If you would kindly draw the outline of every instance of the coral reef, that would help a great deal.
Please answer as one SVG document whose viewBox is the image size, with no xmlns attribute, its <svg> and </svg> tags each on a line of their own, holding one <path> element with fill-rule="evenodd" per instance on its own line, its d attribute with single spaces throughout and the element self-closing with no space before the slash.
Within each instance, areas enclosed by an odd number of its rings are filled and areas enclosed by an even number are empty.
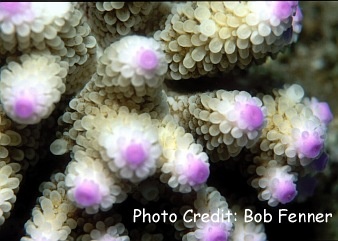
<svg viewBox="0 0 338 241">
<path fill-rule="evenodd" d="M 309 239 L 326 231 L 327 238 L 336 238 L 337 204 L 328 208 L 315 206 L 331 197 L 320 195 L 328 191 L 333 196 L 337 195 L 335 174 L 338 156 L 334 147 L 337 142 L 336 106 L 322 95 L 317 95 L 307 83 L 310 78 L 297 63 L 308 43 L 302 37 L 303 31 L 307 37 L 311 28 L 306 14 L 322 4 L 291 1 L 254 1 L 198 2 L 47 2 L 0 2 L 0 238 L 8 240 L 35 241 L 47 240 L 51 241 L 166 240 L 200 241 L 229 240 L 273 240 L 286 239 L 283 235 L 276 236 L 273 231 L 281 226 L 296 230 L 301 223 L 308 223 L 314 217 L 316 227 L 311 234 L 303 235 L 301 239 Z M 338 39 L 328 31 L 338 20 L 327 17 L 328 26 L 321 31 L 330 48 L 337 52 L 330 41 Z M 320 69 L 327 68 L 324 63 L 313 60 L 312 65 Z M 325 217 L 323 231 L 316 226 Z M 319 187 L 318 183 L 327 184 L 328 188 Z M 323 11 L 331 11 L 331 7 L 323 7 Z M 325 81 L 335 81 L 334 76 Z"/>
</svg>

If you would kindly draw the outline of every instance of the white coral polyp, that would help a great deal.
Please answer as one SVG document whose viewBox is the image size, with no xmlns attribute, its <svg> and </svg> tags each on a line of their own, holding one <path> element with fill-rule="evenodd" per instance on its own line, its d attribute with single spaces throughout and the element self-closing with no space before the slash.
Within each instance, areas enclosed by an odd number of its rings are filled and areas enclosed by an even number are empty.
<svg viewBox="0 0 338 241">
<path fill-rule="evenodd" d="M 264 121 L 266 113 L 265 109 L 266 108 L 262 106 L 262 102 L 256 97 L 251 97 L 246 91 L 241 91 L 235 96 L 234 101 L 235 101 L 232 112 L 227 113 L 227 117 L 232 121 L 236 123 L 235 126 L 240 129 L 244 133 L 248 134 L 248 138 L 251 139 L 256 138 L 259 130 L 261 130 L 264 126 Z"/>
<path fill-rule="evenodd" d="M 222 95 L 222 100 L 217 107 L 217 111 L 224 116 L 224 120 L 220 124 L 220 128 L 221 132 L 225 134 L 229 133 L 231 137 L 237 140 L 236 144 L 239 146 L 245 146 L 250 147 L 260 136 L 262 130 L 266 124 L 266 116 L 267 114 L 266 107 L 262 105 L 261 100 L 256 97 L 252 97 L 248 92 L 244 91 L 234 91 Z"/>
<path fill-rule="evenodd" d="M 107 131 L 103 131 L 99 137 L 99 144 L 103 147 L 102 154 L 103 157 L 108 163 L 109 168 L 121 178 L 126 179 L 134 183 L 142 181 L 155 173 L 157 165 L 157 162 L 162 152 L 162 149 L 159 143 L 157 129 L 152 126 L 150 122 L 144 122 L 135 116 L 130 118 L 129 123 L 127 123 L 118 118 L 110 123 L 111 130 Z"/>
<path fill-rule="evenodd" d="M 263 189 L 258 196 L 260 200 L 267 200 L 269 205 L 273 207 L 277 206 L 280 203 L 285 204 L 290 202 L 296 197 L 297 193 L 295 182 L 297 181 L 297 175 L 291 172 L 291 167 L 287 165 L 285 166 L 276 166 L 274 161 L 270 161 L 274 164 L 267 167 L 262 167 L 262 166 L 257 169 L 257 173 L 263 176 L 258 180 L 258 186 Z"/>
<path fill-rule="evenodd" d="M 268 44 L 274 43 L 276 45 L 281 45 L 281 47 L 284 45 L 289 44 L 297 39 L 294 35 L 298 35 L 299 31 L 298 30 L 294 31 L 292 27 L 294 25 L 293 18 L 296 14 L 298 6 L 298 1 L 253 1 L 248 3 L 248 7 L 250 11 L 254 14 L 259 21 L 257 21 L 257 30 L 259 35 L 263 36 L 266 40 Z M 277 41 L 276 38 L 279 38 L 283 41 Z"/>
<path fill-rule="evenodd" d="M 0 2 L 0 21 L 11 20 L 14 22 L 19 23 L 23 21 L 24 19 L 28 17 L 25 13 L 30 11 L 31 9 L 31 3 L 27 2 Z M 28 20 L 32 19 L 33 15 L 32 17 L 28 18 Z"/>
<path fill-rule="evenodd" d="M 116 55 L 107 57 L 112 59 L 110 68 L 115 72 L 121 73 L 122 79 L 120 85 L 125 86 L 130 84 L 136 87 L 148 86 L 153 88 L 157 87 L 163 82 L 164 76 L 167 70 L 167 64 L 164 58 L 164 54 L 158 42 L 152 38 L 142 36 L 138 36 L 126 36 L 119 41 L 112 44 L 111 47 L 116 50 Z"/>
<path fill-rule="evenodd" d="M 0 89 L 1 93 L 0 99 L 7 115 L 13 120 L 21 124 L 36 124 L 42 119 L 47 118 L 54 109 L 55 105 L 60 99 L 61 95 L 65 90 L 65 86 L 63 82 L 66 72 L 54 59 L 42 56 L 31 56 L 24 59 L 23 63 L 19 64 L 15 62 L 11 62 L 1 73 Z"/>
<path fill-rule="evenodd" d="M 35 16 L 43 21 L 43 23 L 47 25 L 51 23 L 55 18 L 61 18 L 63 17 L 70 11 L 71 7 L 71 2 L 36 2 L 32 3 L 32 9 Z"/>
<path fill-rule="evenodd" d="M 45 222 L 38 226 L 37 227 L 30 222 L 27 222 L 26 226 L 26 230 L 27 234 L 29 234 L 31 238 L 27 239 L 26 237 L 24 240 L 37 241 L 59 241 L 66 240 L 67 234 L 68 233 L 64 230 L 60 229 L 56 229 L 54 225 L 50 222 L 46 221 Z"/>
<path fill-rule="evenodd" d="M 208 157 L 206 153 L 200 151 L 200 144 L 191 144 L 189 148 L 185 150 L 179 148 L 175 152 L 174 158 L 171 159 L 162 166 L 162 172 L 171 175 L 168 181 L 168 185 L 176 190 L 183 193 L 189 193 L 192 189 L 196 191 L 204 187 L 210 173 L 209 166 Z"/>
<path fill-rule="evenodd" d="M 46 3 L 42 2 L 0 2 L 0 27 L 1 31 L 5 34 L 13 34 L 16 30 L 20 36 L 27 36 L 30 34 L 30 30 L 37 30 L 42 27 L 36 27 L 50 24 L 55 18 L 61 18 L 70 10 L 71 6 L 70 2 L 50 2 Z"/>
<path fill-rule="evenodd" d="M 220 240 L 225 241 L 229 240 L 230 233 L 232 225 L 231 223 L 226 221 L 214 222 L 210 221 L 206 222 L 201 221 L 203 220 L 198 220 L 196 224 L 198 228 L 195 230 L 194 235 L 197 241 L 216 241 Z"/>
<path fill-rule="evenodd" d="M 90 234 L 92 239 L 96 241 L 128 241 L 131 239 L 126 235 L 121 235 L 125 232 L 125 228 L 123 224 L 119 223 L 118 224 L 108 227 L 107 230 L 100 230 L 96 229 L 92 230 Z"/>
<path fill-rule="evenodd" d="M 72 162 L 67 170 L 68 170 L 66 177 L 66 186 L 70 188 L 67 193 L 69 199 L 76 204 L 79 208 L 85 208 L 87 213 L 92 214 L 98 212 L 99 208 L 104 211 L 109 210 L 115 202 L 119 202 L 119 200 L 123 195 L 121 188 L 115 184 L 115 180 L 107 172 L 103 170 L 102 164 L 89 158 L 78 162 Z M 82 156 L 84 155 L 78 152 L 78 156 Z"/>
<path fill-rule="evenodd" d="M 307 109 L 305 107 L 303 113 L 299 116 L 297 121 L 292 121 L 293 128 L 292 131 L 292 140 L 289 146 L 286 150 L 288 155 L 292 159 L 291 153 L 299 158 L 302 166 L 308 165 L 314 159 L 318 157 L 323 152 L 324 146 L 326 127 L 321 121 L 310 112 L 308 112 L 312 114 L 306 115 L 304 113 Z"/>
<path fill-rule="evenodd" d="M 329 105 L 327 102 L 319 102 L 317 99 L 317 98 L 312 97 L 311 99 L 307 98 L 304 99 L 304 104 L 310 108 L 315 116 L 326 126 L 333 120 L 333 115 Z"/>
<path fill-rule="evenodd" d="M 322 152 L 324 148 L 325 134 L 325 128 L 320 126 L 315 127 L 317 128 L 311 128 L 309 124 L 307 129 L 306 127 L 301 129 L 294 129 L 293 134 L 294 146 L 296 150 L 298 157 L 300 160 L 302 165 L 305 166 L 309 164 L 312 160 L 318 157 Z"/>
<path fill-rule="evenodd" d="M 237 219 L 235 223 L 235 227 L 232 236 L 231 234 L 232 240 L 239 240 L 243 241 L 247 240 L 254 241 L 267 241 L 263 223 L 249 222 L 245 222 L 244 219 L 240 218 L 239 219 L 237 215 Z"/>
<path fill-rule="evenodd" d="M 35 16 L 32 10 L 32 3 L 28 2 L 0 2 L 0 23 L 1 31 L 5 34 L 9 34 L 15 31 L 15 26 L 18 26 L 24 24 L 31 23 L 34 19 Z"/>
<path fill-rule="evenodd" d="M 251 1 L 253 2 L 248 2 L 248 6 L 251 12 L 256 13 L 259 18 L 262 21 L 266 21 L 272 26 L 276 27 L 281 24 L 281 20 L 282 21 L 290 20 L 295 15 L 297 6 L 298 6 L 298 2 L 296 1 Z"/>
</svg>

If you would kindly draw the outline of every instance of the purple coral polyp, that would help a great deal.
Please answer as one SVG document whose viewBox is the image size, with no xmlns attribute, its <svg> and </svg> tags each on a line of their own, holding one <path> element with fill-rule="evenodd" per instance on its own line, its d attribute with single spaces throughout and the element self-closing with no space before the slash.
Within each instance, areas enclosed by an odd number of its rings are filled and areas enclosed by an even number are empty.
<svg viewBox="0 0 338 241">
<path fill-rule="evenodd" d="M 247 127 L 246 128 L 250 130 L 250 131 L 259 129 L 263 126 L 264 120 L 264 116 L 262 111 L 261 108 L 255 105 L 249 104 L 243 104 L 245 105 L 241 105 L 239 110 L 240 112 L 240 117 Z"/>
<path fill-rule="evenodd" d="M 190 182 L 192 182 L 197 185 L 202 184 L 206 182 L 209 176 L 210 172 L 208 164 L 201 160 L 195 157 L 191 154 L 188 154 L 187 159 L 188 163 L 187 168 L 187 175 Z"/>
<path fill-rule="evenodd" d="M 159 62 L 158 58 L 154 52 L 154 51 L 146 49 L 145 50 L 141 50 L 139 54 L 139 65 L 142 69 L 147 70 L 149 71 L 154 70 L 157 68 Z"/>
<path fill-rule="evenodd" d="M 299 141 L 299 146 L 298 151 L 308 158 L 313 158 L 317 157 L 320 153 L 323 147 L 323 139 L 317 134 L 319 133 L 313 132 L 311 133 L 307 131 L 304 131 L 301 136 L 300 140 Z"/>
<path fill-rule="evenodd" d="M 9 22 L 13 24 L 18 25 L 22 24 L 22 22 L 27 21 L 31 21 L 34 19 L 34 15 L 32 11 L 31 10 L 31 2 L 0 2 L 0 22 L 4 20 L 4 23 Z"/>
<path fill-rule="evenodd" d="M 207 241 L 227 241 L 228 239 L 228 235 L 226 231 L 221 228 L 223 226 L 214 226 L 212 227 L 208 227 L 206 231 L 204 240 Z"/>
<path fill-rule="evenodd" d="M 133 166 L 138 166 L 144 163 L 144 161 L 148 158 L 148 154 L 144 148 L 142 144 L 135 143 L 131 143 L 126 149 L 124 153 L 124 157 L 127 163 Z"/>
<path fill-rule="evenodd" d="M 83 182 L 79 183 L 77 187 L 75 188 L 74 195 L 75 201 L 79 204 L 84 207 L 88 207 L 100 203 L 102 198 L 100 193 L 100 189 L 98 185 L 94 182 L 90 180 L 84 180 Z"/>
<path fill-rule="evenodd" d="M 275 188 L 275 192 L 274 195 L 279 202 L 283 204 L 289 203 L 290 202 L 294 199 L 297 194 L 296 185 L 291 181 L 293 180 L 281 180 L 276 184 Z"/>
<path fill-rule="evenodd" d="M 315 103 L 313 107 L 315 114 L 321 121 L 327 125 L 333 120 L 333 115 L 327 102 L 317 102 L 319 103 Z"/>
<path fill-rule="evenodd" d="M 16 116 L 22 119 L 26 119 L 30 118 L 33 114 L 35 109 L 35 102 L 32 97 L 26 96 L 20 96 L 15 102 L 13 108 L 14 106 L 14 112 Z"/>
<path fill-rule="evenodd" d="M 291 16 L 295 15 L 296 8 L 298 4 L 298 1 L 276 1 L 274 4 L 274 13 L 277 18 L 281 20 L 283 20 Z"/>
<path fill-rule="evenodd" d="M 26 8 L 30 6 L 31 3 L 29 2 L 0 2 L 0 8 L 1 12 L 6 12 L 8 14 L 17 14 L 23 12 Z"/>
</svg>

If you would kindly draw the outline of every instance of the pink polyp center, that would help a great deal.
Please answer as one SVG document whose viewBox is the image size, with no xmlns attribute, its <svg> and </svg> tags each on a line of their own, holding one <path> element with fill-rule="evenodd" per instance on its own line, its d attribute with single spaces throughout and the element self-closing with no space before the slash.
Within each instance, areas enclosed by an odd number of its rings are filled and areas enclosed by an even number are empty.
<svg viewBox="0 0 338 241">
<path fill-rule="evenodd" d="M 320 153 L 322 149 L 323 145 L 323 140 L 319 137 L 317 133 L 310 133 L 306 131 L 304 131 L 301 136 L 300 140 L 299 141 L 299 152 L 301 152 L 305 157 L 309 158 L 313 158 L 317 157 Z"/>
<path fill-rule="evenodd" d="M 251 132 L 251 130 L 255 130 L 261 128 L 264 122 L 264 116 L 262 111 L 261 108 L 255 105 L 250 104 L 246 104 L 242 106 L 241 106 L 239 112 L 240 110 L 240 116 L 241 120 L 245 122 L 247 126 L 247 127 Z"/>
<path fill-rule="evenodd" d="M 24 94 L 20 96 L 16 99 L 16 100 L 13 107 L 14 107 L 14 111 L 15 115 L 22 119 L 26 119 L 31 117 L 33 114 L 35 110 L 36 105 L 35 100 L 34 100 L 32 95 L 28 94 Z"/>
<path fill-rule="evenodd" d="M 12 15 L 20 13 L 27 9 L 31 3 L 27 2 L 0 2 L 0 11 L 5 12 Z"/>
<path fill-rule="evenodd" d="M 285 204 L 291 202 L 295 197 L 297 193 L 296 189 L 296 185 L 290 180 L 282 180 L 277 183 L 275 189 L 275 195 L 274 195 L 280 203 Z"/>
<path fill-rule="evenodd" d="M 315 104 L 313 108 L 314 108 L 315 115 L 324 123 L 327 125 L 328 124 L 332 121 L 333 117 L 333 115 L 328 104 L 325 102 L 320 102 L 316 104 Z"/>
<path fill-rule="evenodd" d="M 128 145 L 124 153 L 125 160 L 126 160 L 128 164 L 135 166 L 138 166 L 142 164 L 146 160 L 148 156 L 146 151 L 144 149 L 143 145 L 138 143 L 130 143 L 132 144 Z"/>
<path fill-rule="evenodd" d="M 302 21 L 303 17 L 303 15 L 299 6 L 297 6 L 295 16 L 294 14 L 293 20 L 294 22 L 298 22 Z"/>
<path fill-rule="evenodd" d="M 158 63 L 158 59 L 154 51 L 150 50 L 142 50 L 139 55 L 139 65 L 142 69 L 147 70 L 153 70 L 157 67 Z"/>
<path fill-rule="evenodd" d="M 187 159 L 188 163 L 186 176 L 187 175 L 188 177 L 190 182 L 192 182 L 196 184 L 202 184 L 206 182 L 209 176 L 210 172 L 208 165 L 203 161 L 194 157 L 192 154 L 188 154 Z"/>
<path fill-rule="evenodd" d="M 295 13 L 296 7 L 297 5 L 295 1 L 276 1 L 275 4 L 274 9 L 274 13 L 277 18 L 283 20 L 291 16 Z"/>
<path fill-rule="evenodd" d="M 40 234 L 43 236 L 39 236 L 38 239 L 34 239 L 34 240 L 43 241 L 48 241 L 52 239 L 48 236 L 50 235 Z"/>
<path fill-rule="evenodd" d="M 85 207 L 86 207 L 101 203 L 102 197 L 100 193 L 100 189 L 98 185 L 94 182 L 89 180 L 85 180 L 77 186 L 74 192 L 74 197 L 76 202 L 81 205 Z"/>
<path fill-rule="evenodd" d="M 226 230 L 223 230 L 220 226 L 216 226 L 214 227 L 210 227 L 205 230 L 206 233 L 204 235 L 205 238 L 202 240 L 209 241 L 226 241 L 228 240 L 228 236 Z"/>
</svg>

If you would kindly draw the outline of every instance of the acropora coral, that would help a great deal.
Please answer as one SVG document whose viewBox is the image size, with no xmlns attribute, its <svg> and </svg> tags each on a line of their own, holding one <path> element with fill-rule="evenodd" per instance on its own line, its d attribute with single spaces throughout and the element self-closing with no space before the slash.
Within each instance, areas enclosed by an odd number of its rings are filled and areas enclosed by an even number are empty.
<svg viewBox="0 0 338 241">
<path fill-rule="evenodd" d="M 258 219 L 246 220 L 247 212 L 254 214 L 283 208 L 304 202 L 313 194 L 317 174 L 324 171 L 329 161 L 326 145 L 330 124 L 334 121 L 333 111 L 325 100 L 307 95 L 306 88 L 299 83 L 255 82 L 249 71 L 263 69 L 266 63 L 273 62 L 296 46 L 301 36 L 303 19 L 307 18 L 298 1 L 248 1 L 201 2 L 0 2 L 0 50 L 1 56 L 0 101 L 0 224 L 6 230 L 15 227 L 20 237 L 4 237 L 0 231 L 0 239 L 28 241 L 62 241 L 81 240 L 85 241 L 170 240 L 199 241 L 261 241 L 270 239 L 266 220 Z M 20 223 L 12 224 L 18 214 L 16 200 L 24 199 L 25 194 L 35 199 Z M 24 192 L 32 176 L 40 177 L 41 184 L 31 193 Z M 229 172 L 237 175 L 234 181 L 223 183 L 222 176 L 231 176 Z"/>
</svg>

